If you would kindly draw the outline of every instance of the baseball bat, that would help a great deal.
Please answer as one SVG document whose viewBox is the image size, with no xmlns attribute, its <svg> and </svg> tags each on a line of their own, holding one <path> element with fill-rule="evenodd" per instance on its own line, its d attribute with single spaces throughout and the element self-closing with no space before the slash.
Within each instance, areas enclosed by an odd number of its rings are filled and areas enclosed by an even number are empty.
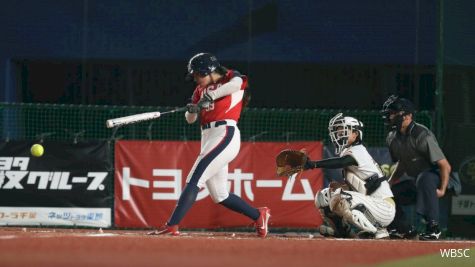
<svg viewBox="0 0 475 267">
<path fill-rule="evenodd" d="M 165 114 L 178 112 L 187 110 L 186 109 L 186 107 L 182 107 L 164 112 L 158 112 L 160 111 L 142 113 L 123 117 L 110 119 L 106 121 L 106 127 L 108 128 L 112 128 L 127 125 L 145 121 L 156 119 Z"/>
</svg>

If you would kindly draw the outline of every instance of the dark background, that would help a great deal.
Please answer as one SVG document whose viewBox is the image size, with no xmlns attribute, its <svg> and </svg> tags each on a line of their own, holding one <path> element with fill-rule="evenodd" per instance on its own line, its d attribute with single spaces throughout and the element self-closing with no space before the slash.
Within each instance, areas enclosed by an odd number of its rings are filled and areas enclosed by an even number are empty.
<svg viewBox="0 0 475 267">
<path fill-rule="evenodd" d="M 213 52 L 225 66 L 238 69 L 249 76 L 252 95 L 251 107 L 330 108 L 379 109 L 389 94 L 395 93 L 413 100 L 418 109 L 434 112 L 434 129 L 449 158 L 456 167 L 475 150 L 474 134 L 475 35 L 474 0 L 437 1 L 429 0 L 374 1 L 370 0 L 355 1 L 351 0 L 324 1 L 304 0 L 189 1 L 116 0 L 20 0 L 0 3 L 0 101 L 15 102 L 125 105 L 182 106 L 189 100 L 193 87 L 183 80 L 187 60 L 197 52 Z"/>
</svg>

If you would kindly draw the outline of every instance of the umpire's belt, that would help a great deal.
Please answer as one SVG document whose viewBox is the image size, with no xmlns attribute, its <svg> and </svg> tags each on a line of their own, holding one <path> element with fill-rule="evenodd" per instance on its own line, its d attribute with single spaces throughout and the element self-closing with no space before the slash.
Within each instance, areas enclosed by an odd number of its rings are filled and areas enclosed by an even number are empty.
<svg viewBox="0 0 475 267">
<path fill-rule="evenodd" d="M 204 130 L 211 128 L 220 126 L 225 125 L 235 126 L 236 124 L 236 122 L 232 120 L 222 120 L 220 121 L 215 121 L 205 124 L 201 126 L 201 129 Z"/>
</svg>

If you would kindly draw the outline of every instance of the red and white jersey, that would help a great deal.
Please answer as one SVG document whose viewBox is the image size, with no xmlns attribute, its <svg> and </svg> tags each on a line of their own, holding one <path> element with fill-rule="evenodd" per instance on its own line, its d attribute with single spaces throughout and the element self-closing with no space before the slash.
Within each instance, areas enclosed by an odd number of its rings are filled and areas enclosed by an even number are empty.
<svg viewBox="0 0 475 267">
<path fill-rule="evenodd" d="M 230 81 L 233 77 L 238 77 L 242 78 L 243 82 L 239 91 L 215 100 L 209 107 L 200 111 L 200 124 L 203 125 L 215 121 L 226 120 L 226 119 L 238 122 L 242 108 L 242 100 L 244 95 L 244 91 L 247 87 L 248 82 L 247 77 L 234 70 L 228 70 L 226 74 L 217 83 L 211 84 L 205 87 L 197 86 L 194 91 L 192 98 L 192 103 L 197 104 L 205 92 L 216 90 L 216 89 Z"/>
</svg>

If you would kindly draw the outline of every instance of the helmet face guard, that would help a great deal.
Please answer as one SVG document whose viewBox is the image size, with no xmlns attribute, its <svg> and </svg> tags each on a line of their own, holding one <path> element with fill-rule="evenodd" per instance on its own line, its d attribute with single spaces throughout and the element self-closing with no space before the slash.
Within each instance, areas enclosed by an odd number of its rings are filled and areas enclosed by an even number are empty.
<svg viewBox="0 0 475 267">
<path fill-rule="evenodd" d="M 198 75 L 203 77 L 208 75 L 217 69 L 221 67 L 221 66 L 216 57 L 209 53 L 200 53 L 193 56 L 189 61 L 187 67 L 187 71 L 186 80 L 192 80 L 194 74 L 198 74 Z"/>
<path fill-rule="evenodd" d="M 395 102 L 398 98 L 396 95 L 392 95 L 384 102 L 383 107 L 384 108 L 380 111 L 382 115 L 382 116 L 385 126 L 391 126 L 391 122 L 390 117 L 391 113 L 396 113 L 397 111 L 393 108 L 392 107 Z"/>
<path fill-rule="evenodd" d="M 383 109 L 379 112 L 381 112 L 384 123 L 388 128 L 399 131 L 401 129 L 405 114 L 406 115 L 415 113 L 413 104 L 408 100 L 403 98 L 399 98 L 399 97 L 395 95 L 391 95 L 383 104 Z"/>
<path fill-rule="evenodd" d="M 330 120 L 328 130 L 329 128 L 329 133 L 331 141 L 335 146 L 335 153 L 340 154 L 348 145 L 348 141 L 349 137 L 354 131 L 358 131 L 360 140 L 362 140 L 363 134 L 362 130 L 363 126 L 363 123 L 352 117 L 346 117 L 341 113 L 339 113 Z"/>
</svg>

